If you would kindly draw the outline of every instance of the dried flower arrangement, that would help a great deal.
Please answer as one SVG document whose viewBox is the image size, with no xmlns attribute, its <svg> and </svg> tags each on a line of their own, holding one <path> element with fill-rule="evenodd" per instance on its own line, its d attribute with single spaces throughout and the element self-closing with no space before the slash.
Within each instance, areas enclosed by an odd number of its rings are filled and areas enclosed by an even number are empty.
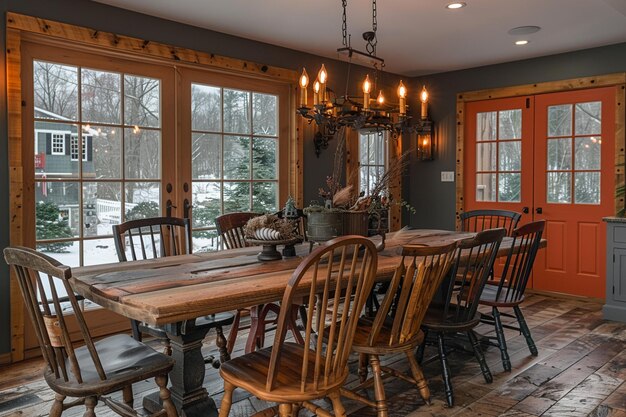
<svg viewBox="0 0 626 417">
<path fill-rule="evenodd" d="M 292 220 L 286 219 L 282 219 L 275 215 L 267 214 L 250 219 L 244 227 L 245 238 L 261 240 L 285 240 L 294 238 L 298 236 L 297 231 L 297 224 Z"/>
</svg>

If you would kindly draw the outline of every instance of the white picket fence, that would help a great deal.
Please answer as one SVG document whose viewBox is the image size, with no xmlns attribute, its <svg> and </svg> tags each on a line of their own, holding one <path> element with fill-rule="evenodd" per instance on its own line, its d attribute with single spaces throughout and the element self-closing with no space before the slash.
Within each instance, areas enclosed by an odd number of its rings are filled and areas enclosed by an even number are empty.
<svg viewBox="0 0 626 417">
<path fill-rule="evenodd" d="M 98 219 L 100 223 L 116 224 L 120 224 L 122 220 L 121 219 L 122 206 L 120 201 L 97 199 L 96 202 L 96 214 Z M 125 203 L 126 210 L 130 210 L 138 204 L 132 203 Z"/>
</svg>

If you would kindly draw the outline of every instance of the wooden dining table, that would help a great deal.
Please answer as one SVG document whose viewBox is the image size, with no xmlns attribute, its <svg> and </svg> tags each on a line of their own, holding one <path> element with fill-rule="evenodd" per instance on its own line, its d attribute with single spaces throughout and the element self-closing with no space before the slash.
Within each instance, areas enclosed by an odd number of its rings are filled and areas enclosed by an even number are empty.
<svg viewBox="0 0 626 417">
<path fill-rule="evenodd" d="M 79 294 L 105 308 L 127 317 L 154 325 L 163 326 L 170 339 L 175 366 L 170 375 L 172 399 L 181 417 L 217 416 L 216 404 L 203 386 L 205 367 L 201 347 L 208 330 L 194 327 L 194 320 L 199 317 L 281 300 L 286 286 L 293 272 L 310 249 L 307 244 L 298 246 L 295 257 L 269 262 L 261 262 L 257 258 L 260 248 L 254 247 L 199 254 L 175 256 L 146 260 L 74 268 L 71 280 L 72 287 Z M 438 245 L 470 237 L 475 234 L 441 230 L 403 229 L 398 232 L 388 234 L 384 249 L 379 252 L 377 281 L 389 280 L 400 260 L 402 246 L 408 244 Z M 143 405 L 149 410 L 159 409 L 158 396 L 146 396 Z M 507 255 L 512 244 L 512 238 L 505 238 L 500 247 L 500 255 Z M 306 285 L 299 286 L 308 292 Z"/>
</svg>

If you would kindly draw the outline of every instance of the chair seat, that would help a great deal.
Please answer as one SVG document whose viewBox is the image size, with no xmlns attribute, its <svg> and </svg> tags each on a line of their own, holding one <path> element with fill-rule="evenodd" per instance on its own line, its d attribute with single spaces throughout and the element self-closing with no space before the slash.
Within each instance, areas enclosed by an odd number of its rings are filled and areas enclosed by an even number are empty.
<svg viewBox="0 0 626 417">
<path fill-rule="evenodd" d="M 227 312 L 197 318 L 195 322 L 195 327 L 202 328 L 212 329 L 219 326 L 223 327 L 232 324 L 234 320 L 234 314 Z M 167 335 L 163 327 L 150 325 L 145 323 L 139 323 L 139 329 L 141 333 L 145 333 L 159 339 L 166 339 Z"/>
<path fill-rule="evenodd" d="M 104 394 L 121 389 L 131 383 L 160 375 L 167 374 L 172 368 L 175 361 L 170 357 L 156 351 L 150 347 L 135 340 L 130 335 L 115 335 L 94 343 L 102 364 L 107 380 L 101 380 L 94 365 L 87 347 L 83 346 L 74 350 L 81 372 L 83 383 L 79 384 L 71 371 L 72 367 L 68 358 L 66 361 L 66 368 L 68 372 L 69 381 L 64 381 L 62 377 L 57 379 L 49 369 L 45 373 L 45 378 L 51 388 L 63 395 L 75 397 L 80 397 L 91 395 L 95 392 Z"/>
<path fill-rule="evenodd" d="M 507 292 L 507 288 L 503 288 L 500 294 L 498 296 L 498 285 L 493 285 L 487 284 L 482 293 L 480 299 L 480 304 L 485 305 L 499 307 L 513 307 L 521 304 L 524 300 L 524 294 L 519 295 L 517 291 L 511 290 Z"/>
<path fill-rule="evenodd" d="M 316 390 L 312 387 L 315 369 L 315 351 L 309 351 L 307 378 L 307 388 L 301 393 L 301 377 L 304 349 L 302 345 L 291 343 L 283 343 L 281 350 L 280 368 L 277 375 L 275 384 L 271 392 L 266 391 L 266 383 L 270 361 L 272 347 L 265 348 L 230 360 L 221 365 L 220 374 L 224 380 L 244 389 L 261 400 L 273 402 L 297 402 L 306 401 L 326 396 L 327 392 L 337 388 L 344 383 L 348 375 L 347 368 L 340 378 L 326 384 L 320 383 L 320 387 Z"/>
<path fill-rule="evenodd" d="M 431 305 L 427 311 L 422 323 L 422 327 L 430 330 L 442 332 L 459 332 L 466 331 L 473 328 L 479 324 L 481 315 L 478 310 L 470 320 L 460 321 L 454 317 L 457 312 L 451 304 L 449 313 L 444 317 L 443 305 Z"/>
</svg>

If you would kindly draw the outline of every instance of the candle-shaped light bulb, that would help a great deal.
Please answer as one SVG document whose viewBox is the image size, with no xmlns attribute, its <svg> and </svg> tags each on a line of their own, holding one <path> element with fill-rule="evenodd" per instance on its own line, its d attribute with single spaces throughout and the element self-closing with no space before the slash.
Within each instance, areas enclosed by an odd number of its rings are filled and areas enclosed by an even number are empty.
<svg viewBox="0 0 626 417">
<path fill-rule="evenodd" d="M 363 110 L 368 110 L 369 108 L 370 94 L 372 85 L 368 75 L 367 74 L 362 86 L 363 90 Z"/>
<path fill-rule="evenodd" d="M 307 97 L 307 93 L 306 88 L 308 87 L 309 83 L 309 74 L 306 73 L 306 68 L 302 68 L 302 74 L 300 77 L 300 107 L 306 107 Z"/>
<path fill-rule="evenodd" d="M 319 101 L 323 103 L 326 102 L 326 86 L 328 74 L 327 72 L 324 64 L 322 64 L 322 66 L 319 71 L 318 74 L 318 79 L 320 83 L 320 88 Z"/>
<path fill-rule="evenodd" d="M 307 87 L 309 82 L 309 78 L 305 68 L 304 67 L 299 81 L 300 87 L 300 107 L 306 107 L 307 103 Z"/>
<path fill-rule="evenodd" d="M 402 81 L 400 81 L 400 83 L 398 87 L 399 107 L 399 113 L 402 117 L 406 115 L 406 99 L 407 91 Z"/>
<path fill-rule="evenodd" d="M 313 86 L 314 94 L 314 105 L 320 104 L 319 103 L 319 98 L 321 85 L 320 84 L 319 80 L 320 79 L 316 80 Z"/>
<path fill-rule="evenodd" d="M 384 105 L 385 99 L 383 95 L 382 90 L 380 90 L 377 98 L 377 102 L 379 106 L 380 106 Z"/>
<path fill-rule="evenodd" d="M 428 93 L 424 85 L 423 88 L 420 94 L 421 108 L 421 118 L 423 119 L 427 119 L 428 110 Z"/>
</svg>

